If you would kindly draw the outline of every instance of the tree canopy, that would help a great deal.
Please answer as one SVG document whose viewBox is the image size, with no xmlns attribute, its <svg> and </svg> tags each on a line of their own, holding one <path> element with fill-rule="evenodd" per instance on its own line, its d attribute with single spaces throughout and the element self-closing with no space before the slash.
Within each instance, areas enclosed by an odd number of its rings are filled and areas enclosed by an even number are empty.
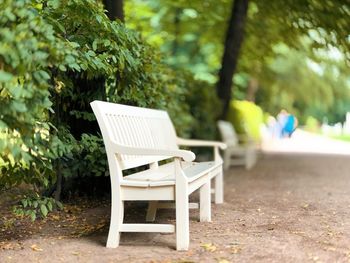
<svg viewBox="0 0 350 263">
<path fill-rule="evenodd" d="M 246 98 L 249 80 L 256 79 L 261 89 L 268 89 L 276 83 L 278 72 L 267 71 L 272 61 L 280 59 L 279 46 L 283 45 L 293 52 L 302 52 L 305 62 L 311 60 L 322 67 L 322 63 L 330 63 L 332 52 L 341 54 L 340 62 L 345 68 L 339 71 L 346 79 L 348 70 L 350 54 L 349 25 L 350 5 L 349 1 L 277 1 L 255 1 L 251 0 L 249 6 L 245 31 L 245 37 L 238 61 L 238 67 L 233 97 Z M 195 77 L 214 83 L 218 81 L 218 71 L 221 65 L 221 56 L 223 55 L 225 34 L 230 16 L 230 12 L 233 1 L 192 1 L 188 3 L 184 1 L 146 1 L 131 0 L 126 2 L 126 25 L 141 32 L 147 42 L 159 47 L 167 55 L 165 61 L 170 66 L 185 68 L 194 73 Z M 310 91 L 309 98 L 314 92 L 319 93 L 323 91 L 313 91 L 321 87 L 317 84 L 304 89 Z M 294 109 L 293 103 L 275 106 Z M 299 97 L 291 96 L 298 100 L 304 100 L 305 94 L 299 93 Z M 346 92 L 347 82 L 340 88 Z M 332 91 L 331 97 L 338 97 Z M 299 112 L 303 113 L 304 109 L 299 107 Z M 311 70 L 309 62 L 306 70 Z M 286 84 L 293 86 L 293 82 Z M 283 85 L 278 87 L 283 89 Z M 322 79 L 322 76 L 316 78 Z"/>
</svg>

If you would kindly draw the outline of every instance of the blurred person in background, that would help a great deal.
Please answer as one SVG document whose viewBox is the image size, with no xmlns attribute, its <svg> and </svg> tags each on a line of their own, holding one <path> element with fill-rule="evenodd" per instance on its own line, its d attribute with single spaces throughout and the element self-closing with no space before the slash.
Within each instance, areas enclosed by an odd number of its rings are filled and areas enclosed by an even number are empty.
<svg viewBox="0 0 350 263">
<path fill-rule="evenodd" d="M 287 113 L 284 126 L 282 130 L 282 137 L 291 137 L 293 133 L 296 129 L 298 125 L 298 121 L 296 117 L 294 115 Z"/>
<path fill-rule="evenodd" d="M 277 120 L 277 132 L 278 138 L 283 138 L 284 136 L 284 130 L 287 123 L 289 113 L 284 109 L 282 109 L 279 113 L 276 118 Z"/>
</svg>

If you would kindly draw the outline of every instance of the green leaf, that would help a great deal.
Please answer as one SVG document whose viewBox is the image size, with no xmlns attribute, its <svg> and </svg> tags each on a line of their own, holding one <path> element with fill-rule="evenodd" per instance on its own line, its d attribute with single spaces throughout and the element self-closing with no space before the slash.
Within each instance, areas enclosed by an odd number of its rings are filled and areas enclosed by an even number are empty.
<svg viewBox="0 0 350 263">
<path fill-rule="evenodd" d="M 53 207 L 51 201 L 48 201 L 47 206 L 48 210 L 51 211 L 53 210 Z"/>
<path fill-rule="evenodd" d="M 40 207 L 41 212 L 44 217 L 46 217 L 48 213 L 47 207 L 46 207 L 43 203 Z"/>
<path fill-rule="evenodd" d="M 26 112 L 27 110 L 27 108 L 25 104 L 18 101 L 13 101 L 12 104 L 13 109 L 18 112 Z"/>
<path fill-rule="evenodd" d="M 27 207 L 28 203 L 26 199 L 22 199 L 24 200 L 21 200 L 21 202 L 24 208 Z"/>
<path fill-rule="evenodd" d="M 56 204 L 60 210 L 61 209 L 63 208 L 63 204 L 59 201 L 56 201 Z"/>
<path fill-rule="evenodd" d="M 32 221 L 35 221 L 36 217 L 36 214 L 34 210 L 30 211 L 30 216 Z"/>
<path fill-rule="evenodd" d="M 12 80 L 13 76 L 11 73 L 6 72 L 2 70 L 0 70 L 0 82 L 7 82 Z"/>
</svg>

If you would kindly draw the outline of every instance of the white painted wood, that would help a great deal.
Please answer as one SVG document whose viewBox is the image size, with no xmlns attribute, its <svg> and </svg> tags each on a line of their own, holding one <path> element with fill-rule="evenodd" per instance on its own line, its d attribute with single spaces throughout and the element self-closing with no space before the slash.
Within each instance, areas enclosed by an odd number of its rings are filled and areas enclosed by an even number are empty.
<svg viewBox="0 0 350 263">
<path fill-rule="evenodd" d="M 208 181 L 210 180 L 214 177 L 210 174 L 212 173 L 209 173 L 201 177 L 196 180 L 189 183 L 189 189 L 188 187 L 189 194 L 193 193 L 194 192 L 197 190 Z"/>
<path fill-rule="evenodd" d="M 179 136 L 177 139 L 178 145 L 186 146 L 203 147 L 213 147 L 214 151 L 214 161 L 216 165 L 216 167 L 222 167 L 223 163 L 223 160 L 219 152 L 219 147 L 221 150 L 225 150 L 228 146 L 224 143 L 212 141 L 196 140 L 179 138 Z M 215 189 L 211 190 L 215 195 L 215 204 L 219 199 L 221 204 L 223 201 L 223 173 L 219 171 L 215 172 L 211 171 L 212 173 L 212 177 L 218 176 L 218 178 L 214 179 L 219 181 L 216 185 L 221 186 L 222 188 L 220 191 L 215 191 Z"/>
<path fill-rule="evenodd" d="M 120 228 L 120 231 L 123 232 L 153 232 L 170 233 L 174 233 L 175 231 L 175 226 L 170 224 L 122 224 Z"/>
<path fill-rule="evenodd" d="M 122 201 L 118 198 L 120 200 L 113 200 L 113 195 L 112 197 L 111 218 L 110 223 L 109 234 L 108 235 L 106 247 L 111 248 L 115 248 L 119 246 L 120 236 L 121 229 L 120 228 L 123 221 L 124 211 L 124 206 L 123 201 Z"/>
<path fill-rule="evenodd" d="M 166 201 L 175 200 L 175 185 L 170 186 L 148 187 L 136 187 L 122 186 L 121 189 L 121 196 L 123 200 L 128 201 L 151 201 L 164 200 Z"/>
<path fill-rule="evenodd" d="M 223 172 L 221 167 L 221 170 L 219 174 L 215 177 L 215 202 L 216 204 L 220 204 L 224 202 L 224 196 L 223 186 L 224 188 L 223 179 Z"/>
<path fill-rule="evenodd" d="M 132 174 L 123 178 L 123 185 L 128 185 L 128 183 L 141 186 L 140 187 L 156 186 L 163 185 L 171 185 L 175 184 L 175 180 L 174 169 L 175 169 L 174 162 L 169 163 L 161 166 L 156 170 L 148 170 Z M 222 167 L 222 161 L 217 163 L 215 162 L 203 162 L 199 163 L 187 162 L 181 162 L 182 169 L 189 182 L 191 182 L 201 177 L 205 174 L 214 170 L 218 167 Z"/>
<path fill-rule="evenodd" d="M 189 201 L 188 182 L 181 168 L 180 160 L 177 157 L 175 160 L 176 186 L 176 201 L 175 199 L 176 207 L 176 250 L 188 250 L 189 244 Z"/>
<path fill-rule="evenodd" d="M 147 223 L 148 222 L 152 222 L 155 221 L 156 214 L 157 210 L 158 201 L 153 201 L 149 202 L 146 218 Z M 153 171 L 158 169 L 159 167 L 158 162 L 154 162 L 149 165 L 149 169 Z"/>
<path fill-rule="evenodd" d="M 200 189 L 200 221 L 211 221 L 210 185 L 212 177 L 222 181 L 222 159 L 219 153 L 219 148 L 225 149 L 226 145 L 219 142 L 203 141 L 182 139 L 177 137 L 172 123 L 167 113 L 163 111 L 129 106 L 99 101 L 93 101 L 91 105 L 100 127 L 106 150 L 110 174 L 112 191 L 111 220 L 107 243 L 107 247 L 119 247 L 120 232 L 172 232 L 176 231 L 176 246 L 178 250 L 187 250 L 189 246 L 189 208 L 198 208 L 198 204 L 189 204 L 189 195 L 196 190 Z M 124 201 L 150 201 L 146 221 L 154 221 L 157 209 L 161 208 L 176 207 L 176 226 L 160 224 L 123 224 L 124 210 Z M 177 146 L 181 144 L 185 145 L 214 147 L 214 161 L 208 162 L 194 163 L 195 156 L 191 151 L 181 150 Z M 123 170 L 138 167 L 144 165 L 149 165 L 149 169 L 126 176 L 123 175 Z M 166 159 L 174 159 L 174 161 L 160 166 L 158 162 Z M 158 201 L 176 201 L 171 205 Z M 216 194 L 223 191 L 215 190 Z"/>
<path fill-rule="evenodd" d="M 221 164 L 217 169 L 219 171 L 215 171 L 216 174 L 215 179 L 215 197 L 214 199 L 216 204 L 220 204 L 224 202 L 224 177 L 223 168 Z M 216 146 L 214 149 L 214 159 L 216 163 L 218 163 L 222 164 L 223 160 L 220 155 L 218 146 L 217 148 Z"/>
<path fill-rule="evenodd" d="M 174 209 L 176 208 L 176 204 L 172 202 L 173 203 L 167 202 L 161 202 L 163 203 L 159 202 L 158 201 L 157 208 L 158 209 Z M 189 203 L 189 209 L 199 209 L 199 204 L 197 203 Z"/>
<path fill-rule="evenodd" d="M 211 200 L 211 189 L 210 184 L 211 180 L 207 180 L 209 181 L 205 184 L 201 186 L 200 191 L 200 221 L 203 222 L 210 222 L 211 220 L 211 206 L 210 208 Z"/>
<path fill-rule="evenodd" d="M 151 201 L 150 203 L 149 201 L 148 208 L 146 217 L 146 221 L 148 222 L 152 222 L 155 221 L 156 214 L 158 206 L 158 201 Z"/>
<path fill-rule="evenodd" d="M 177 143 L 178 145 L 187 146 L 206 147 L 214 147 L 216 146 L 223 150 L 227 148 L 227 146 L 225 143 L 213 141 L 198 140 L 179 138 L 181 137 L 177 137 Z"/>
<path fill-rule="evenodd" d="M 256 145 L 252 140 L 248 140 L 245 144 L 239 144 L 239 140 L 234 128 L 230 122 L 220 120 L 217 124 L 220 133 L 223 141 L 227 146 L 227 148 L 224 152 L 224 170 L 228 170 L 231 165 L 244 165 L 247 170 L 251 169 L 255 165 L 256 161 Z"/>
</svg>

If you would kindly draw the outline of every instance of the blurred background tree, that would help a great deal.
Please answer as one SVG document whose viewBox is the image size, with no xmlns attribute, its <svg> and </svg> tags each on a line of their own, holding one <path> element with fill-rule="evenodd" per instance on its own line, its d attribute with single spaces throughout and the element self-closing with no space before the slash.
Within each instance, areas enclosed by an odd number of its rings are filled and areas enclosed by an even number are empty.
<svg viewBox="0 0 350 263">
<path fill-rule="evenodd" d="M 257 97 L 257 103 L 275 115 L 281 108 L 285 108 L 300 115 L 311 114 L 322 107 L 326 106 L 315 118 L 325 113 L 335 116 L 329 116 L 329 120 L 336 121 L 343 119 L 345 107 L 337 106 L 348 102 L 349 84 L 348 80 L 350 51 L 349 29 L 350 1 L 319 1 L 315 0 L 286 2 L 277 0 L 269 1 L 250 0 L 244 30 L 245 31 L 242 49 L 239 54 L 238 65 L 236 76 L 230 76 L 234 80 L 235 88 L 229 85 L 230 93 L 225 92 L 221 99 L 226 104 L 231 98 L 231 93 L 233 98 L 253 100 Z M 175 68 L 183 68 L 193 72 L 196 78 L 205 80 L 213 84 L 218 82 L 218 90 L 228 88 L 221 86 L 218 73 L 221 67 L 221 63 L 225 48 L 231 53 L 230 47 L 225 46 L 225 36 L 233 17 L 232 7 L 235 1 L 224 0 L 220 1 L 161 1 L 156 0 L 150 1 L 129 0 L 125 2 L 126 26 L 140 31 L 147 42 L 159 47 L 166 55 L 165 62 Z M 304 70 L 292 71 L 289 75 L 288 83 L 280 84 L 283 80 L 283 72 L 276 69 L 276 63 L 286 68 L 292 63 L 286 56 L 288 52 L 298 54 L 300 66 L 304 65 Z M 322 68 L 327 67 L 327 77 L 320 71 L 315 73 L 317 67 Z M 331 83 L 339 88 L 326 88 Z M 314 79 L 307 80 L 309 75 L 308 71 Z M 327 78 L 327 84 L 318 82 L 324 82 L 323 78 Z M 273 106 L 270 105 L 270 100 L 274 100 Z M 338 109 L 337 113 L 329 109 Z M 304 90 L 311 93 L 298 92 Z M 271 93 L 272 88 L 276 93 Z M 288 57 L 293 59 L 292 55 Z"/>
</svg>

